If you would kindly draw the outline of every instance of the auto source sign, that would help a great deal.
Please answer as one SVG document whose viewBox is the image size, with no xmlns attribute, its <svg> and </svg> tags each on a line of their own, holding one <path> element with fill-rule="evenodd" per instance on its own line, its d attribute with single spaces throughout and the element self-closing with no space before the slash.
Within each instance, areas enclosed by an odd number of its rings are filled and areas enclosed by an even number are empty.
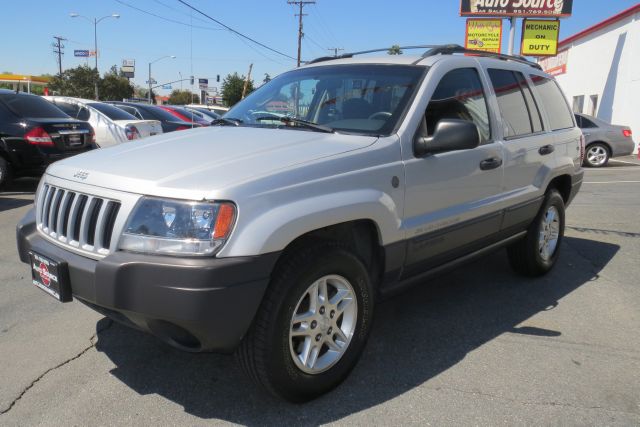
<svg viewBox="0 0 640 427">
<path fill-rule="evenodd" d="M 461 0 L 461 5 L 460 12 L 461 16 L 480 16 L 489 15 L 493 16 L 548 17 L 566 17 L 571 16 L 573 0 Z"/>
</svg>

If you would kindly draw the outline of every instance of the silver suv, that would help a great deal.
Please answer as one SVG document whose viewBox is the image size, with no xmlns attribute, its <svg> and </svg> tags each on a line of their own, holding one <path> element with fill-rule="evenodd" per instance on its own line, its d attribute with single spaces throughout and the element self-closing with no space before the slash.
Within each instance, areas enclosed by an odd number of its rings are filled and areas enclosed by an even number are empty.
<svg viewBox="0 0 640 427">
<path fill-rule="evenodd" d="M 430 276 L 498 248 L 507 247 L 511 266 L 523 275 L 538 276 L 550 271 L 559 256 L 565 222 L 565 210 L 582 184 L 582 135 L 556 82 L 534 64 L 517 57 L 467 51 L 457 46 L 430 47 L 423 56 L 402 56 L 322 58 L 277 77 L 240 102 L 213 126 L 150 138 L 65 159 L 49 167 L 37 190 L 34 207 L 16 227 L 20 259 L 31 266 L 33 283 L 61 301 L 78 300 L 113 319 L 148 332 L 185 351 L 235 351 L 248 374 L 270 392 L 295 402 L 312 399 L 340 384 L 357 362 L 371 329 L 376 301 L 411 284 L 424 284 Z"/>
</svg>

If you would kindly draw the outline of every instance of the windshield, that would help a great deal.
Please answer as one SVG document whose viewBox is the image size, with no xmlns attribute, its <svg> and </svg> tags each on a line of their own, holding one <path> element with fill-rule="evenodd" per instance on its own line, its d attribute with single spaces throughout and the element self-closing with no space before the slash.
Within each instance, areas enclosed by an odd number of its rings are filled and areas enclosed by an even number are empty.
<svg viewBox="0 0 640 427">
<path fill-rule="evenodd" d="M 87 105 L 94 108 L 102 113 L 112 120 L 138 120 L 137 118 L 129 113 L 114 106 L 102 103 L 88 103 Z"/>
<path fill-rule="evenodd" d="M 291 117 L 322 125 L 339 131 L 363 134 L 387 134 L 391 133 L 416 89 L 425 70 L 424 66 L 402 65 L 381 65 L 360 64 L 352 65 L 324 66 L 294 70 L 279 76 L 258 89 L 230 110 L 224 117 L 233 120 L 241 120 L 243 125 L 272 127 L 295 126 L 295 121 L 282 122 L 281 117 Z"/>
</svg>

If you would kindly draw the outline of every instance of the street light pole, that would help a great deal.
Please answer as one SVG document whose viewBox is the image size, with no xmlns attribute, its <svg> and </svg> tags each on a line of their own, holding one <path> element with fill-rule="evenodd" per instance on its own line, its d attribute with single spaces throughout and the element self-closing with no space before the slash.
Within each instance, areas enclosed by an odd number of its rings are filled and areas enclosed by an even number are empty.
<svg viewBox="0 0 640 427">
<path fill-rule="evenodd" d="M 174 55 L 166 55 L 148 63 L 148 88 L 149 86 L 148 93 L 148 102 L 151 106 L 152 102 L 152 98 L 151 96 L 152 88 L 152 83 L 151 66 L 152 64 L 161 60 L 167 58 L 175 59 L 177 57 Z"/>
<path fill-rule="evenodd" d="M 121 16 L 116 13 L 99 18 L 94 18 L 92 19 L 74 12 L 70 13 L 70 17 L 74 18 L 79 17 L 85 19 L 94 24 L 94 44 L 95 66 L 95 70 L 98 75 L 97 79 L 95 82 L 95 96 L 96 100 L 99 100 L 99 95 L 98 82 L 99 78 L 98 61 L 97 35 L 97 24 L 103 20 L 107 18 L 113 18 L 117 19 Z"/>
</svg>

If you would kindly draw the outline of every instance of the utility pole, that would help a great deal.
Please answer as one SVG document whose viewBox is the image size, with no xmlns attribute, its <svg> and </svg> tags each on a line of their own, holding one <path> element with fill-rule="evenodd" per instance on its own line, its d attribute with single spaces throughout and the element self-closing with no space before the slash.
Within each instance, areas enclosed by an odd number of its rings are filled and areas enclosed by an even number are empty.
<svg viewBox="0 0 640 427">
<path fill-rule="evenodd" d="M 299 5 L 299 13 L 295 15 L 299 17 L 298 45 L 297 58 L 297 66 L 300 67 L 301 61 L 301 45 L 303 34 L 304 36 L 303 29 L 303 16 L 306 16 L 306 14 L 303 14 L 303 6 L 310 4 L 315 4 L 315 1 L 303 0 L 288 0 L 287 4 L 294 5 Z"/>
<path fill-rule="evenodd" d="M 338 55 L 338 51 L 342 51 L 345 49 L 343 48 L 333 47 L 335 48 L 329 48 L 326 50 L 333 51 L 334 53 L 334 57 L 337 57 Z"/>
<path fill-rule="evenodd" d="M 241 99 L 244 99 L 248 88 L 248 84 L 251 78 L 251 77 L 252 68 L 253 64 L 250 64 L 248 74 L 243 87 L 242 95 Z"/>
<path fill-rule="evenodd" d="M 53 52 L 57 54 L 57 59 L 59 71 L 60 76 L 62 73 L 62 55 L 64 55 L 64 53 L 63 49 L 65 46 L 60 42 L 68 40 L 60 36 L 53 36 L 53 38 L 57 41 L 52 44 L 54 48 Z"/>
</svg>

